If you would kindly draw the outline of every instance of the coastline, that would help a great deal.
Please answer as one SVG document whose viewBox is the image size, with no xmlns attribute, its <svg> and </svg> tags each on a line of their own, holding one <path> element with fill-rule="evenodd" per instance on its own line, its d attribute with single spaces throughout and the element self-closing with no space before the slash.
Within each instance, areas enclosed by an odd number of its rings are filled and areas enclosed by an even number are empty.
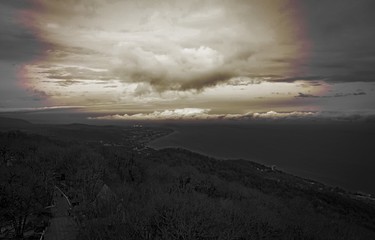
<svg viewBox="0 0 375 240">
<path fill-rule="evenodd" d="M 322 177 L 322 176 L 313 172 L 302 169 L 284 167 L 279 165 L 273 164 L 269 164 L 261 159 L 257 158 L 237 157 L 233 157 L 221 156 L 218 154 L 213 154 L 203 149 L 198 149 L 190 147 L 185 144 L 179 144 L 182 142 L 174 141 L 179 138 L 179 134 L 184 134 L 176 127 L 172 127 L 172 132 L 159 138 L 157 138 L 147 143 L 147 146 L 155 150 L 161 150 L 168 149 L 172 148 L 181 149 L 188 151 L 219 160 L 231 161 L 236 160 L 243 160 L 251 162 L 260 164 L 267 167 L 275 166 L 277 170 L 284 172 L 283 173 L 309 181 L 321 183 L 330 188 L 338 188 L 357 196 L 361 196 L 365 198 L 369 198 L 371 201 L 375 201 L 375 195 L 372 191 L 368 191 L 357 188 L 352 188 L 345 186 L 345 183 L 339 184 L 335 183 L 336 179 L 332 180 L 333 178 Z M 166 143 L 173 143 L 171 144 L 164 144 Z"/>
</svg>

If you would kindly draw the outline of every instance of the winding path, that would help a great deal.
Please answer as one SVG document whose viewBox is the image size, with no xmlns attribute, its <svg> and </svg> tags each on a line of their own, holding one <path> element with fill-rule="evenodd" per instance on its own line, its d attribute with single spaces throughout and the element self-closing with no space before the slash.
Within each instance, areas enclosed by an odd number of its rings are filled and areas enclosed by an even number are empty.
<svg viewBox="0 0 375 240">
<path fill-rule="evenodd" d="M 61 190 L 56 187 L 54 194 L 54 199 L 55 207 L 51 208 L 52 214 L 52 218 L 50 222 L 50 225 L 47 230 L 45 234 L 45 240 L 75 240 L 77 236 L 78 230 L 76 224 L 73 219 L 69 214 L 68 211 L 70 207 L 70 202 L 66 197 Z"/>
</svg>

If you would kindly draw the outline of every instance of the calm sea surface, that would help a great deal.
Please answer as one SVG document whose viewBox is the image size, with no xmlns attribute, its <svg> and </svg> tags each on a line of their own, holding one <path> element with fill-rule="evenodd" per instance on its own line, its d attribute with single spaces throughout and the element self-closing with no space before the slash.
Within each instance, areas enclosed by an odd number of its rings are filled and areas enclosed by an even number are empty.
<svg viewBox="0 0 375 240">
<path fill-rule="evenodd" d="M 326 124 L 319 123 L 315 124 L 265 124 L 243 125 L 174 125 L 168 126 L 176 131 L 172 134 L 151 142 L 150 146 L 157 149 L 169 147 L 179 147 L 223 159 L 236 159 L 241 158 L 255 161 L 267 165 L 275 165 L 280 169 L 286 172 L 303 177 L 317 180 L 330 185 L 339 186 L 352 191 L 361 191 L 375 194 L 375 123 L 344 123 Z"/>
</svg>

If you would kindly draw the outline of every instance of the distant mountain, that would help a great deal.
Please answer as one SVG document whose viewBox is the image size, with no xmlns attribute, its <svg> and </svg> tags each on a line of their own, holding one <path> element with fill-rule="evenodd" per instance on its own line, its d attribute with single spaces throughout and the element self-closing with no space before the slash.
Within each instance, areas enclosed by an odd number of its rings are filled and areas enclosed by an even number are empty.
<svg viewBox="0 0 375 240">
<path fill-rule="evenodd" d="M 14 118 L 0 117 L 0 130 L 7 130 L 18 129 L 32 126 L 33 124 L 25 120 L 19 119 Z"/>
</svg>

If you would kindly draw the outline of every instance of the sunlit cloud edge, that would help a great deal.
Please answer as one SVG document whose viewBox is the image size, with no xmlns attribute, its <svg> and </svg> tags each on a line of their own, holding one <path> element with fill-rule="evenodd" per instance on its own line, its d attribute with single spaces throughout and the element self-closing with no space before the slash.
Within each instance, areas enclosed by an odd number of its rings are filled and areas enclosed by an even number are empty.
<svg viewBox="0 0 375 240">
<path fill-rule="evenodd" d="M 315 120 L 352 121 L 362 121 L 375 120 L 375 112 L 349 112 L 327 111 L 303 111 L 281 112 L 272 111 L 264 112 L 249 112 L 242 114 L 220 114 L 210 113 L 212 109 L 194 108 L 182 108 L 180 109 L 171 109 L 149 112 L 151 113 L 121 114 L 108 115 L 93 117 L 88 117 L 89 120 L 100 120 L 123 121 L 172 121 L 176 120 L 197 121 L 211 120 L 234 121 L 252 121 L 295 120 Z"/>
</svg>

